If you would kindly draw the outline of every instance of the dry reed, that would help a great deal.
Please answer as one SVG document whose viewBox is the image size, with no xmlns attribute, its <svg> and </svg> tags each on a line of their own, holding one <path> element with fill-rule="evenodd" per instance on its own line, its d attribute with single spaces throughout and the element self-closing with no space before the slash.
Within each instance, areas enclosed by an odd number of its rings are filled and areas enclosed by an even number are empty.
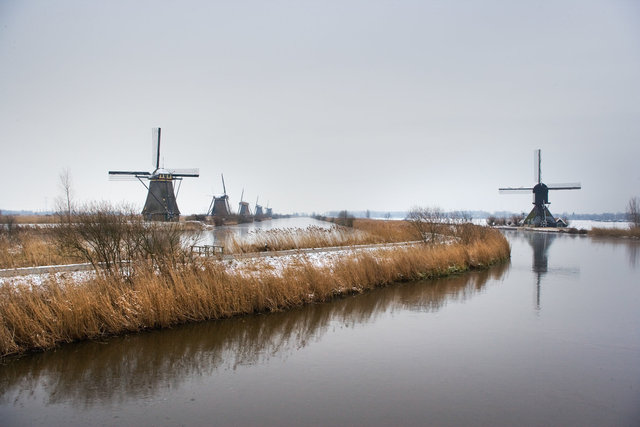
<svg viewBox="0 0 640 427">
<path fill-rule="evenodd" d="M 508 257 L 510 248 L 505 238 L 497 231 L 484 229 L 481 238 L 470 243 L 434 246 L 416 245 L 408 247 L 367 252 L 362 251 L 343 257 L 329 265 L 318 265 L 304 258 L 279 270 L 264 268 L 257 274 L 245 274 L 240 270 L 228 269 L 224 263 L 209 259 L 195 261 L 160 274 L 152 268 L 141 265 L 136 276 L 128 280 L 117 280 L 101 275 L 82 283 L 52 279 L 40 286 L 21 285 L 6 283 L 0 285 L 0 356 L 40 349 L 47 349 L 63 343 L 155 328 L 169 327 L 181 323 L 224 318 L 237 315 L 280 310 L 311 302 L 327 301 L 339 295 L 357 293 L 398 281 L 437 277 L 474 268 L 481 268 Z"/>
<path fill-rule="evenodd" d="M 421 239 L 407 221 L 390 221 L 355 219 L 352 227 L 348 227 L 335 225 L 330 228 L 312 226 L 305 228 L 296 228 L 261 230 L 252 231 L 247 237 L 228 236 L 223 243 L 227 253 L 246 253 L 266 251 L 279 251 L 293 249 L 330 247 L 413 241 Z"/>
<path fill-rule="evenodd" d="M 74 263 L 79 262 L 79 258 L 66 254 L 59 250 L 51 233 L 51 229 L 36 227 L 20 227 L 10 232 L 0 232 L 0 268 L 13 268 Z"/>
<path fill-rule="evenodd" d="M 593 237 L 621 237 L 636 238 L 640 238 L 640 227 L 631 227 L 622 229 L 620 228 L 603 228 L 593 227 L 587 234 Z"/>
</svg>

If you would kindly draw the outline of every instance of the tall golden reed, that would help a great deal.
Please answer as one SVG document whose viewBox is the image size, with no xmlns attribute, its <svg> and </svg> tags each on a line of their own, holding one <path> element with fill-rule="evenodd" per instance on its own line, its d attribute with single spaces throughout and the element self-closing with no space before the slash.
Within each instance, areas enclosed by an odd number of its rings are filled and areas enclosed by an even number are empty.
<svg viewBox="0 0 640 427">
<path fill-rule="evenodd" d="M 441 276 L 474 268 L 481 268 L 509 257 L 509 244 L 498 231 L 483 229 L 480 233 L 483 237 L 470 243 L 433 246 L 422 245 L 366 252 L 356 252 L 328 265 L 318 265 L 304 257 L 280 270 L 265 268 L 252 273 L 230 268 L 222 262 L 208 259 L 195 261 L 172 269 L 161 275 L 151 268 L 140 267 L 138 274 L 128 281 L 106 276 L 99 276 L 81 283 L 52 279 L 42 285 L 19 285 L 7 283 L 0 285 L 0 355 L 4 356 L 32 350 L 47 349 L 63 343 L 155 328 L 169 327 L 181 323 L 224 318 L 237 315 L 280 310 L 310 302 L 327 301 L 337 296 L 360 292 L 395 282 Z"/>
</svg>

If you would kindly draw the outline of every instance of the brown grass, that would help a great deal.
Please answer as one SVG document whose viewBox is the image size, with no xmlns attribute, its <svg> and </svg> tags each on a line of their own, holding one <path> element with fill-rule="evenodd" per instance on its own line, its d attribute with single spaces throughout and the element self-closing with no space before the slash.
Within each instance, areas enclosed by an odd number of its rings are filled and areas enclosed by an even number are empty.
<svg viewBox="0 0 640 427">
<path fill-rule="evenodd" d="M 40 286 L 0 284 L 0 355 L 4 356 L 36 349 L 48 349 L 63 343 L 155 328 L 161 328 L 187 322 L 224 318 L 236 315 L 279 310 L 311 302 L 330 300 L 339 295 L 355 293 L 400 281 L 443 276 L 473 268 L 481 268 L 508 257 L 510 248 L 505 238 L 497 231 L 484 229 L 482 239 L 470 243 L 434 246 L 418 245 L 390 250 L 355 253 L 327 266 L 318 266 L 305 259 L 276 271 L 265 268 L 258 274 L 247 274 L 240 270 L 228 269 L 223 263 L 208 259 L 175 268 L 161 275 L 151 268 L 139 268 L 139 273 L 129 281 L 100 276 L 82 283 L 52 279 Z"/>
<path fill-rule="evenodd" d="M 246 253 L 266 251 L 279 251 L 293 249 L 330 247 L 413 241 L 419 241 L 420 237 L 407 221 L 388 221 L 364 219 L 353 219 L 353 227 L 335 226 L 328 228 L 313 226 L 305 228 L 298 228 L 259 230 L 252 232 L 246 237 L 239 238 L 235 235 L 231 235 L 224 240 L 225 253 Z"/>
<path fill-rule="evenodd" d="M 66 264 L 80 262 L 80 259 L 63 253 L 59 250 L 51 233 L 51 229 L 35 227 L 19 227 L 11 232 L 0 232 L 0 268 L 14 268 L 47 265 L 51 265 Z"/>
<path fill-rule="evenodd" d="M 614 228 L 597 228 L 595 227 L 588 231 L 588 235 L 595 237 L 619 237 L 636 238 L 640 238 L 640 227 L 632 227 L 624 229 Z"/>
<path fill-rule="evenodd" d="M 52 224 L 57 222 L 57 217 L 54 215 L 16 215 L 12 216 L 16 224 Z"/>
</svg>

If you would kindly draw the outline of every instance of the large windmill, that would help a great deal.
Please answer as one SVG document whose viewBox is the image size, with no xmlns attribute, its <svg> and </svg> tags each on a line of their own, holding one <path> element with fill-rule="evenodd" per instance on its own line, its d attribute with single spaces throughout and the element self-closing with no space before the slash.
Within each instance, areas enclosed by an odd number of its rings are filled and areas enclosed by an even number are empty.
<svg viewBox="0 0 640 427">
<path fill-rule="evenodd" d="M 550 203 L 548 200 L 548 194 L 549 190 L 572 190 L 581 189 L 580 183 L 560 184 L 544 184 L 541 180 L 541 149 L 534 150 L 534 179 L 537 183 L 532 187 L 513 187 L 499 188 L 499 193 L 533 193 L 533 201 L 534 207 L 524 221 L 524 224 L 539 227 L 561 227 L 567 225 L 563 221 L 555 219 L 547 207 Z"/>
<path fill-rule="evenodd" d="M 147 188 L 148 193 L 142 213 L 145 219 L 150 220 L 170 221 L 179 219 L 180 212 L 177 205 L 174 189 L 173 181 L 179 181 L 178 192 L 179 192 L 181 182 L 184 177 L 199 177 L 199 169 L 168 169 L 160 168 L 160 152 L 161 128 L 152 128 L 152 163 L 154 167 L 153 172 L 137 171 L 109 171 L 110 180 L 138 180 Z M 145 180 L 149 180 L 149 185 L 145 184 Z"/>
<path fill-rule="evenodd" d="M 220 218 L 225 218 L 231 215 L 231 210 L 228 202 L 229 198 L 226 192 L 226 188 L 223 174 L 221 174 L 222 179 L 223 191 L 223 195 L 219 197 L 213 196 L 213 198 L 208 211 L 207 214 L 208 215 Z"/>
</svg>

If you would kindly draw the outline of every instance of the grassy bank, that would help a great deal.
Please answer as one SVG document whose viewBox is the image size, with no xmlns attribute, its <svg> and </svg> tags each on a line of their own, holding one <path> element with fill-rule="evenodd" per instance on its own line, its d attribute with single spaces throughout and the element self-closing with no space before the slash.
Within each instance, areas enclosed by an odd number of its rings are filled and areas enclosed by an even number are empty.
<svg viewBox="0 0 640 427">
<path fill-rule="evenodd" d="M 474 268 L 482 268 L 509 257 L 510 248 L 505 238 L 497 231 L 479 227 L 472 242 L 446 245 L 420 245 L 381 251 L 355 252 L 328 265 L 319 265 L 303 257 L 277 271 L 267 268 L 255 270 L 255 263 L 250 274 L 240 268 L 231 269 L 224 263 L 209 259 L 192 261 L 169 269 L 162 274 L 150 266 L 137 266 L 135 277 L 117 279 L 113 276 L 101 275 L 81 283 L 52 279 L 40 286 L 0 284 L 0 355 L 4 356 L 32 350 L 48 349 L 63 343 L 155 328 L 163 328 L 182 323 L 230 317 L 237 315 L 281 310 L 306 303 L 329 301 L 337 296 L 361 292 L 400 281 L 444 276 Z"/>
</svg>

